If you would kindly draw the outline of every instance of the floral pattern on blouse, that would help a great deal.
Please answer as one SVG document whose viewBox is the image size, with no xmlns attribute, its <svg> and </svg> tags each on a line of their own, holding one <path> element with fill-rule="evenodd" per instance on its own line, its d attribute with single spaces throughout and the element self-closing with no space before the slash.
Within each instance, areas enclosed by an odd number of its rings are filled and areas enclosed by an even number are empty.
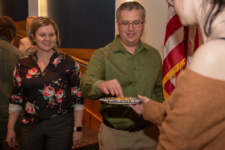
<svg viewBox="0 0 225 150">
<path fill-rule="evenodd" d="M 30 55 L 19 60 L 14 70 L 13 75 L 13 88 L 11 96 L 9 100 L 11 104 L 16 104 L 22 106 L 23 110 L 22 121 L 23 124 L 31 123 L 35 124 L 42 120 L 51 118 L 61 114 L 65 114 L 69 112 L 73 112 L 73 108 L 72 105 L 79 104 L 83 104 L 83 98 L 79 86 L 81 74 L 80 70 L 77 64 L 72 57 L 61 52 L 55 51 L 50 59 L 50 61 L 42 73 L 37 63 L 37 59 L 36 52 Z"/>
</svg>

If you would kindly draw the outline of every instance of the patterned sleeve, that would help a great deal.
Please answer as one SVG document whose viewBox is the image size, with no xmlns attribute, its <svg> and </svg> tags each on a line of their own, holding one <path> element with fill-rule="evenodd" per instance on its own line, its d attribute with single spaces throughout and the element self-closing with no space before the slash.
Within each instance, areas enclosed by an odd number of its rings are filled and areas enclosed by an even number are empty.
<svg viewBox="0 0 225 150">
<path fill-rule="evenodd" d="M 23 96 L 22 88 L 21 83 L 21 76 L 19 74 L 20 63 L 18 62 L 14 69 L 13 74 L 13 86 L 11 95 L 9 99 L 9 103 L 12 104 L 14 104 L 22 106 Z"/>
<path fill-rule="evenodd" d="M 71 65 L 71 69 L 69 75 L 71 87 L 71 94 L 74 101 L 72 102 L 75 104 L 83 104 L 84 102 L 83 98 L 81 94 L 80 87 L 80 77 L 82 76 L 81 73 L 81 72 L 78 66 L 77 62 L 70 57 L 71 58 L 68 58 L 72 60 L 70 61 L 72 66 Z"/>
</svg>

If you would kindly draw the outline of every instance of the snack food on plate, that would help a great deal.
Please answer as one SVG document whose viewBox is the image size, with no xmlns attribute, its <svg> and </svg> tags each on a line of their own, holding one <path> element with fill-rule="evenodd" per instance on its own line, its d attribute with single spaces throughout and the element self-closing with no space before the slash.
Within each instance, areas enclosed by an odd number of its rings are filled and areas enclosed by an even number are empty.
<svg viewBox="0 0 225 150">
<path fill-rule="evenodd" d="M 115 100 L 120 101 L 125 100 L 123 101 L 128 100 L 126 101 L 134 100 L 130 97 L 109 97 L 105 99 L 110 100 Z"/>
</svg>

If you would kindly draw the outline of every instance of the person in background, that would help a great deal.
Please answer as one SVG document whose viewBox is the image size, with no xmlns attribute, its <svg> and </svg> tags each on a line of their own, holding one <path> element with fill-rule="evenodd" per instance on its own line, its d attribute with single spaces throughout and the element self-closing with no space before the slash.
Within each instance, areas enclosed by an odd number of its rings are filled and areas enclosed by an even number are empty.
<svg viewBox="0 0 225 150">
<path fill-rule="evenodd" d="M 5 143 L 6 136 L 7 132 L 8 112 L 9 102 L 8 100 L 10 96 L 13 84 L 13 71 L 14 67 L 19 59 L 25 55 L 17 49 L 13 44 L 13 40 L 15 35 L 16 35 L 16 25 L 14 21 L 8 16 L 1 16 L 0 19 L 0 65 L 1 69 L 0 74 L 0 149 L 8 149 L 8 147 Z M 15 128 L 18 135 L 19 135 L 19 126 L 20 121 L 18 121 Z"/>
<path fill-rule="evenodd" d="M 106 46 L 95 51 L 91 57 L 91 58 L 84 74 L 81 78 L 81 90 L 83 96 L 95 100 L 104 97 L 111 97 L 113 96 L 122 98 L 125 97 L 136 97 L 138 93 L 152 98 L 159 102 L 163 102 L 162 85 L 162 63 L 160 54 L 156 49 L 140 40 L 146 23 L 145 18 L 146 13 L 144 7 L 139 3 L 134 1 L 132 2 L 126 2 L 120 5 L 116 12 L 117 22 L 117 26 L 120 34 L 115 37 L 114 41 L 110 43 Z M 156 149 L 157 144 L 158 128 L 153 124 L 144 120 L 142 116 L 134 112 L 131 108 L 124 105 L 118 105 L 102 103 L 100 110 L 103 122 L 102 122 L 99 133 L 99 145 L 101 150 L 133 149 L 145 149 L 147 150 Z"/>
<path fill-rule="evenodd" d="M 72 57 L 63 53 L 57 51 L 58 44 L 60 44 L 59 39 L 59 30 L 54 20 L 47 17 L 37 17 L 32 22 L 28 30 L 28 37 L 32 44 L 36 44 L 37 48 L 36 52 L 29 55 L 19 60 L 15 68 L 13 76 L 14 78 L 14 83 L 9 106 L 9 116 L 7 136 L 6 141 L 11 148 L 15 148 L 15 137 L 14 126 L 20 112 L 23 111 L 22 120 L 20 142 L 22 150 L 29 150 L 33 149 L 38 150 L 70 150 L 72 146 L 80 143 L 82 139 L 82 127 L 83 105 L 83 98 L 82 98 L 79 85 L 81 74 L 80 70 L 77 66 L 77 64 Z"/>
<path fill-rule="evenodd" d="M 225 148 L 225 108 L 224 110 L 225 102 L 225 65 L 224 61 L 225 55 L 225 0 L 174 0 L 174 6 L 182 24 L 186 26 L 198 24 L 200 26 L 203 36 L 204 42 L 196 51 L 193 56 L 191 63 L 185 70 L 181 72 L 177 79 L 177 86 L 169 98 L 165 100 L 163 104 L 155 102 L 146 97 L 140 96 L 138 97 L 143 100 L 143 104 L 130 106 L 141 115 L 143 113 L 144 118 L 156 124 L 161 126 L 161 130 L 159 140 L 158 150 L 164 149 L 179 150 L 189 149 L 196 150 L 204 149 L 215 150 L 221 150 Z"/>
<path fill-rule="evenodd" d="M 28 55 L 34 52 L 35 52 L 36 48 L 34 45 L 32 45 L 28 37 L 25 37 L 21 39 L 19 45 L 19 50 L 20 50 L 26 54 Z M 36 18 L 36 16 L 29 16 L 28 18 L 27 16 L 26 23 L 26 31 L 27 31 L 32 21 L 32 20 Z"/>
</svg>

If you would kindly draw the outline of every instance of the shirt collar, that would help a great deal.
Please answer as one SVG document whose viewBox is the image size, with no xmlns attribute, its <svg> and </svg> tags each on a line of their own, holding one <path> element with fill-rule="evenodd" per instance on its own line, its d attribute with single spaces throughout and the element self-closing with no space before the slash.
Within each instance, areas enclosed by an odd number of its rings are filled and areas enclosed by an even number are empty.
<svg viewBox="0 0 225 150">
<path fill-rule="evenodd" d="M 122 51 L 127 51 L 124 47 L 119 40 L 120 39 L 120 35 L 118 34 L 115 38 L 113 42 L 112 49 L 113 52 Z M 139 49 L 138 47 L 137 52 L 141 51 L 145 49 L 146 49 L 148 48 L 144 45 L 146 44 L 142 44 L 144 43 L 140 40 L 139 45 Z"/>
<path fill-rule="evenodd" d="M 35 52 L 31 54 L 31 56 L 34 62 L 37 62 L 38 58 L 36 54 L 37 52 L 36 50 Z M 54 52 L 51 58 L 53 57 L 56 58 L 59 54 L 58 55 L 58 50 L 54 50 Z"/>
</svg>

